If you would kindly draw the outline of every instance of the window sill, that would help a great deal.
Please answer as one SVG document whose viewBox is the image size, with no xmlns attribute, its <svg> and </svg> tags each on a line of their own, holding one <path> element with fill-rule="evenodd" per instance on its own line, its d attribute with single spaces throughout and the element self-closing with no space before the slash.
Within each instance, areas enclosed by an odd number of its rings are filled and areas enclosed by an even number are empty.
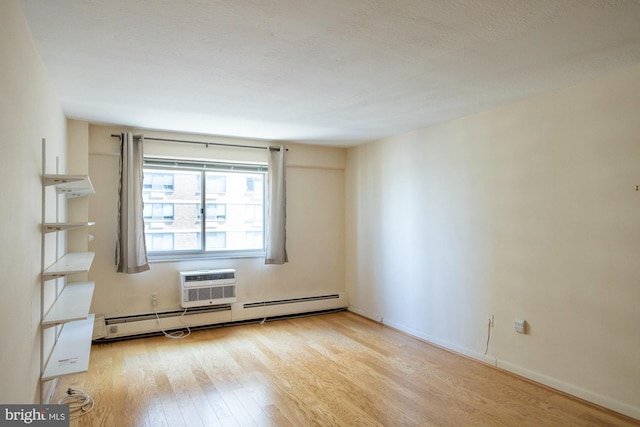
<svg viewBox="0 0 640 427">
<path fill-rule="evenodd" d="M 172 253 L 148 255 L 148 263 L 175 262 L 205 260 L 237 259 L 244 258 L 265 258 L 265 252 L 261 250 L 258 251 L 246 250 L 244 251 L 227 251 L 219 253 L 186 253 L 182 254 L 178 253 Z"/>
</svg>

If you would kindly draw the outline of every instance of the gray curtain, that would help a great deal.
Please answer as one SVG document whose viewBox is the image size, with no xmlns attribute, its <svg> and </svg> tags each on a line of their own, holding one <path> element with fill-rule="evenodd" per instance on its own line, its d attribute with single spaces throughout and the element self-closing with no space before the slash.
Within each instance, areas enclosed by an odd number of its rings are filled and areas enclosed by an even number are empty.
<svg viewBox="0 0 640 427">
<path fill-rule="evenodd" d="M 267 218 L 266 248 L 265 264 L 283 264 L 288 261 L 286 249 L 286 203 L 285 168 L 285 146 L 278 147 L 269 147 L 268 181 Z"/>
<path fill-rule="evenodd" d="M 143 183 L 143 137 L 135 137 L 130 133 L 122 133 L 121 138 L 119 197 L 117 234 L 116 257 L 117 271 L 130 274 L 146 271 L 150 269 L 147 258 L 144 230 L 142 193 Z"/>
</svg>

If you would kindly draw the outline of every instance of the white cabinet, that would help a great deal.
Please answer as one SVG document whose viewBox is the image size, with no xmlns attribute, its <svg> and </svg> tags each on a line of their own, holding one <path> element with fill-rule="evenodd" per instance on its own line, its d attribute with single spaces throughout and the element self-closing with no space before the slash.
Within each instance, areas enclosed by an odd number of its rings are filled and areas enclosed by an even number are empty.
<svg viewBox="0 0 640 427">
<path fill-rule="evenodd" d="M 61 234 L 76 228 L 88 227 L 94 224 L 90 222 L 58 222 L 60 208 L 59 199 L 63 210 L 67 208 L 67 198 L 80 197 L 94 194 L 94 190 L 88 176 L 55 174 L 43 173 L 42 180 L 42 269 L 41 275 L 42 299 L 47 295 L 53 295 L 53 304 L 42 304 L 41 323 L 42 332 L 41 377 L 42 382 L 54 379 L 60 376 L 87 371 L 88 367 L 94 320 L 94 315 L 89 313 L 95 282 L 67 282 L 67 276 L 75 274 L 89 272 L 94 256 L 94 252 L 77 252 L 57 254 L 59 245 L 56 235 L 56 255 L 46 253 L 51 246 L 46 244 L 46 235 L 53 233 Z M 46 197 L 51 188 L 55 189 L 56 207 L 47 207 L 47 201 L 53 197 Z M 53 346 L 49 345 L 45 347 L 45 334 L 49 328 L 53 328 Z M 43 172 L 46 172 L 46 143 L 43 139 Z M 47 222 L 45 217 L 50 215 L 55 208 L 56 222 Z M 45 261 L 54 258 L 54 262 L 45 266 Z"/>
</svg>

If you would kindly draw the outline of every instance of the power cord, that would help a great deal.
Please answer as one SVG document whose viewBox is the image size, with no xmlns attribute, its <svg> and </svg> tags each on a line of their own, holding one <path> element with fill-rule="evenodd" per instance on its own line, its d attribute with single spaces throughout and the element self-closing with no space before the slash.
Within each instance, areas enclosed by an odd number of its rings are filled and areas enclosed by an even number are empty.
<svg viewBox="0 0 640 427">
<path fill-rule="evenodd" d="M 76 419 L 90 412 L 94 408 L 95 404 L 94 399 L 88 394 L 82 391 L 68 388 L 66 395 L 58 400 L 58 404 L 66 404 L 69 406 L 71 419 Z"/>
<path fill-rule="evenodd" d="M 266 300 L 263 300 L 263 305 L 262 303 L 263 309 L 264 317 L 259 323 L 259 324 L 263 324 L 267 321 L 266 306 Z"/>
<path fill-rule="evenodd" d="M 179 318 L 181 323 L 185 326 L 186 330 L 182 330 L 170 332 L 167 332 L 162 328 L 159 315 L 157 311 L 157 306 L 154 299 L 154 310 L 157 321 L 158 326 L 164 335 L 165 337 L 173 339 L 182 339 L 188 337 L 191 333 L 190 328 L 183 321 L 183 317 L 187 311 L 186 307 Z"/>
<path fill-rule="evenodd" d="M 487 336 L 486 347 L 484 352 L 483 355 L 486 355 L 488 351 L 490 339 L 491 329 L 491 319 L 489 319 L 488 322 L 488 329 Z"/>
</svg>

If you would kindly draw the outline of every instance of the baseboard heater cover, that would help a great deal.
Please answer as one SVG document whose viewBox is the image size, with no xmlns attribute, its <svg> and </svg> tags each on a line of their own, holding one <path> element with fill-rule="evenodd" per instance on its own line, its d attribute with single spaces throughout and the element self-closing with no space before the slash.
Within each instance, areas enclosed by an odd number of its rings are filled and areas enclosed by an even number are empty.
<svg viewBox="0 0 640 427">
<path fill-rule="evenodd" d="M 184 317 L 192 315 L 225 311 L 230 311 L 231 309 L 230 305 L 223 305 L 219 306 L 216 306 L 200 308 L 192 308 L 184 310 L 185 309 L 160 312 L 157 313 L 157 315 L 160 319 L 165 318 L 169 318 L 182 316 L 184 312 Z M 105 318 L 105 325 L 113 325 L 143 321 L 148 320 L 156 320 L 156 314 L 154 313 L 145 313 L 141 314 Z"/>
<path fill-rule="evenodd" d="M 340 294 L 329 294 L 331 295 L 314 296 L 280 300 L 272 300 L 268 301 L 247 303 L 243 304 L 243 309 L 278 305 L 296 303 L 315 301 L 323 300 L 336 299 L 340 298 Z"/>
<path fill-rule="evenodd" d="M 267 322 L 311 316 L 347 311 L 346 307 L 329 309 L 284 315 L 274 316 L 266 318 L 255 318 L 217 323 L 206 324 L 195 326 L 190 326 L 191 331 L 226 327 L 247 324 L 251 324 Z M 162 335 L 162 331 L 151 331 L 133 334 L 104 337 L 96 337 L 91 341 L 94 343 L 102 343 L 129 340 L 132 339 L 156 336 Z M 184 328 L 174 329 L 174 328 L 166 330 L 166 332 L 170 332 L 181 329 L 185 329 Z"/>
<path fill-rule="evenodd" d="M 325 313 L 343 310 L 348 307 L 348 299 L 346 293 L 340 293 L 274 300 L 188 308 L 165 311 L 157 313 L 164 331 L 172 331 L 182 329 L 188 326 L 192 329 L 202 329 L 249 323 L 257 321 L 273 320 Z M 155 313 L 144 313 L 131 315 L 107 317 L 101 318 L 100 325 L 94 325 L 94 342 L 104 342 L 157 335 L 161 333 Z"/>
</svg>

